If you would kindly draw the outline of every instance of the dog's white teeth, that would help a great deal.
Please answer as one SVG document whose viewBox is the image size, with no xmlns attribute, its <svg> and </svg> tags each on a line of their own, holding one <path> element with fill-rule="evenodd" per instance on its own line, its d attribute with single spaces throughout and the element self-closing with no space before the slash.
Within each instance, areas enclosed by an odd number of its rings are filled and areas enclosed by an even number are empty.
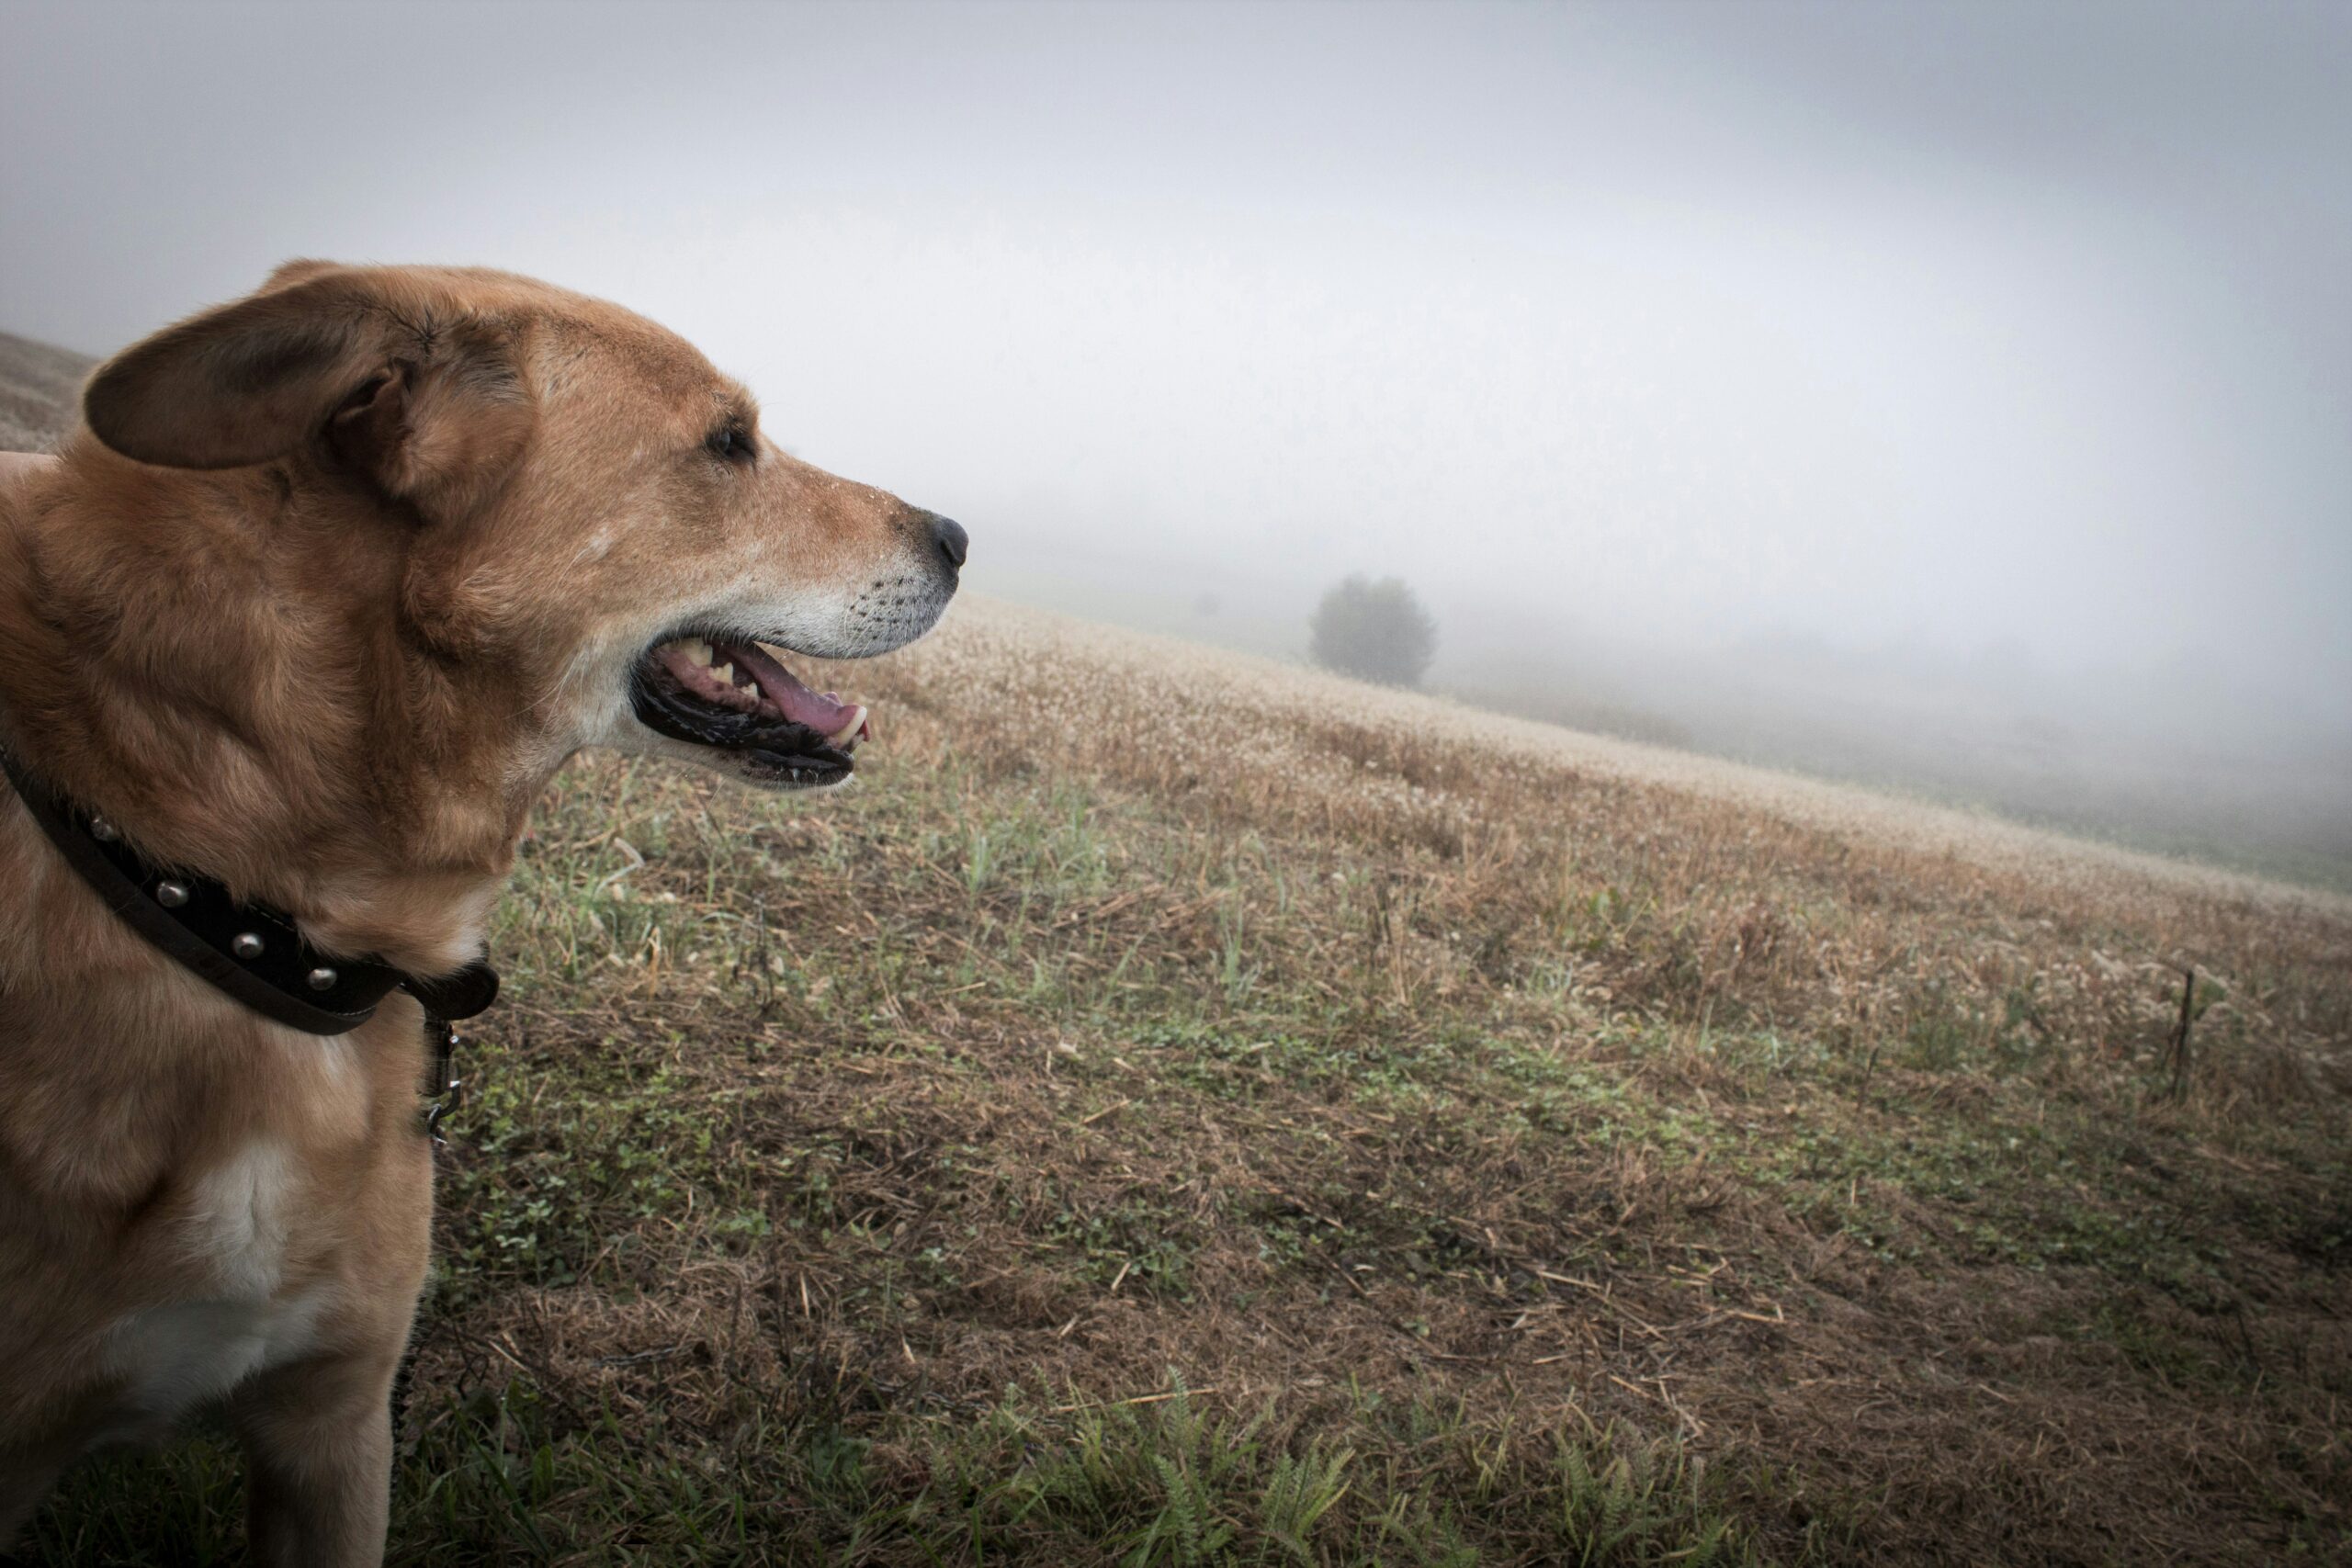
<svg viewBox="0 0 2352 1568">
<path fill-rule="evenodd" d="M 706 640 L 699 638 L 685 639 L 684 646 L 695 661 L 707 666 L 711 663 L 714 654 L 711 645 Z"/>
<path fill-rule="evenodd" d="M 837 747 L 845 745 L 854 739 L 865 723 L 867 716 L 867 709 L 862 705 L 852 706 L 846 720 L 840 729 L 828 737 L 829 743 Z"/>
<path fill-rule="evenodd" d="M 713 672 L 721 682 L 731 684 L 733 682 L 733 669 L 731 661 L 726 664 L 713 666 Z"/>
<path fill-rule="evenodd" d="M 741 689 L 756 702 L 764 700 L 763 692 L 757 682 L 753 680 L 745 682 Z"/>
</svg>

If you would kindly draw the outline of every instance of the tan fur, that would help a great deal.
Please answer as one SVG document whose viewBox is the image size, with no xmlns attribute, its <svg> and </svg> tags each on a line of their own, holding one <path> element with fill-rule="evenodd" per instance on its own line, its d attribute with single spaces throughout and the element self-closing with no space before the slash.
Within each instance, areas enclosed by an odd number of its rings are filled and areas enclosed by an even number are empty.
<svg viewBox="0 0 2352 1568">
<path fill-rule="evenodd" d="M 634 721 L 625 688 L 636 655 L 690 615 L 830 657 L 876 652 L 921 633 L 954 589 L 922 512 L 791 459 L 762 439 L 755 465 L 728 464 L 703 446 L 715 422 L 754 418 L 748 398 L 681 340 L 623 310 L 502 273 L 297 263 L 251 298 L 179 324 L 99 368 L 85 399 L 88 422 L 52 459 L 0 460 L 0 736 L 37 774 L 118 823 L 143 852 L 290 911 L 319 948 L 440 974 L 473 955 L 533 799 L 573 750 L 597 744 L 714 761 Z M 297 1353 L 236 1383 L 230 1403 L 248 1449 L 255 1551 L 270 1563 L 373 1563 L 381 1556 L 389 1450 L 387 1394 L 426 1266 L 432 1163 L 415 1117 L 424 1063 L 420 1010 L 398 994 L 355 1033 L 325 1041 L 271 1024 L 185 972 L 109 915 L 40 834 L 10 790 L 0 797 L 0 1550 L 61 1468 L 92 1440 L 176 1415 L 124 1408 L 130 1392 L 171 1379 L 125 1365 L 125 1345 L 198 1348 L 216 1318 Z"/>
</svg>

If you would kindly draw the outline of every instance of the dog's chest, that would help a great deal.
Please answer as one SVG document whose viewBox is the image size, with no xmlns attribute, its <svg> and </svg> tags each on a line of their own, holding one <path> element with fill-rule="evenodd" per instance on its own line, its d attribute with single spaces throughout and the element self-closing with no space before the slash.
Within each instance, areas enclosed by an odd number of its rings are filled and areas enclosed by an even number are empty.
<svg viewBox="0 0 2352 1568">
<path fill-rule="evenodd" d="M 111 1427 L 124 1437 L 169 1421 L 190 1407 L 219 1396 L 253 1373 L 300 1355 L 311 1347 L 328 1293 L 323 1284 L 289 1292 L 286 1280 L 291 1214 L 297 1195 L 294 1166 L 283 1144 L 265 1140 L 248 1145 L 199 1178 L 171 1224 L 168 1244 L 187 1267 L 191 1286 L 172 1302 L 142 1308 L 117 1320 L 106 1336 L 106 1369 L 122 1386 Z"/>
</svg>

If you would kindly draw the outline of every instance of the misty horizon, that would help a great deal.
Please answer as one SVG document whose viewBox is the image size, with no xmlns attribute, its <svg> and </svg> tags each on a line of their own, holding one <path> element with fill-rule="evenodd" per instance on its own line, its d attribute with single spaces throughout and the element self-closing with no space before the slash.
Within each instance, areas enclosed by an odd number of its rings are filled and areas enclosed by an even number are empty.
<svg viewBox="0 0 2352 1568">
<path fill-rule="evenodd" d="M 763 399 L 768 434 L 805 457 L 966 521 L 974 587 L 1282 654 L 1297 651 L 1316 593 L 1351 571 L 1404 577 L 1438 615 L 1438 685 L 1488 690 L 1500 671 L 1688 727 L 1753 678 L 1864 716 L 1871 681 L 1904 723 L 2047 727 L 2162 769 L 2164 735 L 2238 758 L 2237 811 L 2256 817 L 2266 758 L 2327 769 L 2352 743 L 2352 12 L 2327 6 L 1107 6 L 448 7 L 20 7 L 8 12 L 0 328 L 96 355 L 243 290 L 288 255 L 503 265 L 619 300 L 680 331 Z"/>
</svg>

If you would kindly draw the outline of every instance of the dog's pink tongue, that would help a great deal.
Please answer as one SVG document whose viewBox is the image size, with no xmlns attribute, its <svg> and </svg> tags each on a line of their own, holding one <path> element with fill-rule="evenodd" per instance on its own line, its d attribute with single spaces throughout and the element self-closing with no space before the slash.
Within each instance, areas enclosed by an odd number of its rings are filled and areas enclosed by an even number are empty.
<svg viewBox="0 0 2352 1568">
<path fill-rule="evenodd" d="M 784 717 L 829 737 L 839 737 L 844 728 L 863 721 L 863 711 L 854 705 L 844 705 L 829 694 L 817 694 L 756 644 L 725 644 L 725 651 L 740 671 L 747 671 L 758 683 L 763 695 L 778 708 Z"/>
</svg>

